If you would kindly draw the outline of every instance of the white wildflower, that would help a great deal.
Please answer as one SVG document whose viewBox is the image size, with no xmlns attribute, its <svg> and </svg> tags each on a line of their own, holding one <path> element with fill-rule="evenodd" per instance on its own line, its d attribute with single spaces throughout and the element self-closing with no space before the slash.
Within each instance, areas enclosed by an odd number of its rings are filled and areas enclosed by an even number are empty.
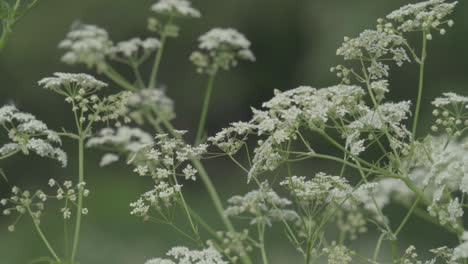
<svg viewBox="0 0 468 264">
<path fill-rule="evenodd" d="M 455 248 L 453 252 L 453 256 L 452 260 L 455 261 L 457 260 L 468 259 L 468 232 L 466 231 L 465 231 L 462 236 L 462 241 L 463 241 L 460 245 Z"/>
<path fill-rule="evenodd" d="M 199 250 L 191 250 L 185 247 L 173 247 L 166 255 L 172 259 L 167 259 L 157 258 L 149 260 L 144 264 L 187 264 L 191 263 L 196 264 L 228 264 L 229 262 L 223 260 L 223 256 L 218 251 L 211 247 L 205 249 Z"/>
<path fill-rule="evenodd" d="M 201 17 L 201 12 L 196 9 L 192 7 L 190 1 L 184 0 L 160 0 L 151 7 L 151 11 L 168 16 L 183 17 L 197 18 Z"/>
<path fill-rule="evenodd" d="M 90 68 L 96 67 L 99 71 L 105 69 L 106 65 L 106 58 L 111 50 L 113 43 L 109 39 L 108 33 L 103 29 L 93 25 L 79 24 L 74 24 L 64 40 L 59 44 L 59 48 L 67 50 L 66 51 L 62 58 L 62 61 L 68 64 L 75 64 L 82 63 L 86 65 Z"/>
<path fill-rule="evenodd" d="M 291 210 L 283 209 L 292 203 L 287 199 L 279 197 L 277 193 L 273 191 L 267 182 L 263 182 L 258 190 L 251 191 L 243 196 L 233 196 L 228 200 L 229 206 L 225 211 L 225 216 L 236 216 L 246 214 L 251 219 L 250 224 L 266 224 L 270 226 L 272 221 L 278 221 L 286 218 L 289 221 L 293 221 L 297 220 L 298 216 L 296 213 Z"/>
<path fill-rule="evenodd" d="M 219 69 L 228 70 L 232 67 L 234 67 L 238 64 L 238 60 L 242 60 L 255 61 L 255 57 L 253 53 L 250 49 L 251 43 L 245 36 L 234 29 L 214 28 L 200 37 L 199 40 L 199 47 L 200 51 L 193 52 L 190 58 L 193 63 L 197 66 L 197 71 L 202 73 L 215 74 Z"/>
<path fill-rule="evenodd" d="M 161 46 L 161 44 L 159 40 L 155 38 L 148 38 L 144 40 L 137 38 L 132 38 L 131 40 L 119 42 L 112 47 L 109 51 L 112 57 L 116 57 L 124 60 L 131 59 L 136 59 L 138 62 L 141 57 L 146 56 Z"/>
<path fill-rule="evenodd" d="M 406 5 L 388 15 L 386 18 L 400 24 L 397 29 L 404 32 L 408 32 L 424 30 L 427 31 L 432 29 L 441 30 L 440 27 L 446 24 L 450 27 L 453 22 L 449 22 L 452 20 L 446 20 L 446 17 L 452 13 L 458 2 L 454 2 L 448 3 L 444 0 L 430 0 L 428 1 Z"/>
<path fill-rule="evenodd" d="M 118 161 L 119 160 L 119 156 L 115 154 L 111 153 L 107 153 L 102 156 L 104 157 L 102 157 L 99 165 L 102 167 L 107 166 L 113 163 Z"/>
</svg>

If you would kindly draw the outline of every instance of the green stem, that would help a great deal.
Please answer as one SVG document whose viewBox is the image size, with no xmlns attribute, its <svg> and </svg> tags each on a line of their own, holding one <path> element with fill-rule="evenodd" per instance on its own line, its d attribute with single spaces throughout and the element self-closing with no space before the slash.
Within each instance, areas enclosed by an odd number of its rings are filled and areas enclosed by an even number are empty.
<svg viewBox="0 0 468 264">
<path fill-rule="evenodd" d="M 0 160 L 3 160 L 13 156 L 18 153 L 20 152 L 20 150 L 16 150 L 12 152 L 3 156 L 0 156 Z"/>
<path fill-rule="evenodd" d="M 398 261 L 399 256 L 398 255 L 398 247 L 397 240 L 395 239 L 391 241 L 392 249 L 392 253 L 393 263 L 396 264 Z"/>
<path fill-rule="evenodd" d="M 81 226 L 82 211 L 83 203 L 83 192 L 84 188 L 79 188 L 78 200 L 76 216 L 76 223 L 75 228 L 73 245 L 71 257 L 71 264 L 74 264 L 77 252 L 79 241 Z M 84 182 L 84 135 L 80 135 L 80 139 L 78 140 L 79 144 L 79 179 L 78 183 L 81 184 L 80 183 Z"/>
<path fill-rule="evenodd" d="M 4 49 L 11 33 L 10 30 L 8 30 L 4 25 L 3 29 L 2 34 L 0 38 L 0 52 Z"/>
<path fill-rule="evenodd" d="M 105 70 L 103 72 L 107 77 L 122 87 L 130 91 L 137 91 L 136 87 L 127 81 L 117 72 L 109 65 L 107 65 Z"/>
<path fill-rule="evenodd" d="M 405 226 L 407 222 L 410 218 L 415 209 L 418 205 L 421 198 L 419 195 L 413 204 L 403 220 L 397 229 L 394 233 L 395 236 L 399 236 L 398 235 L 402 230 L 404 226 Z"/>
<path fill-rule="evenodd" d="M 259 224 L 257 225 L 259 238 L 260 248 L 262 259 L 262 263 L 264 264 L 268 264 L 268 260 L 265 247 L 265 238 L 264 240 L 265 234 L 265 224 Z"/>
<path fill-rule="evenodd" d="M 156 55 L 154 63 L 150 77 L 149 86 L 149 88 L 156 88 L 157 80 L 157 76 L 159 69 L 160 64 L 161 62 L 162 56 L 167 38 L 166 34 L 162 34 L 161 39 L 161 46 L 160 46 Z"/>
<path fill-rule="evenodd" d="M 216 73 L 214 73 L 210 75 L 208 82 L 207 88 L 205 93 L 203 106 L 198 126 L 198 130 L 195 141 L 195 145 L 197 145 L 200 143 L 204 133 L 206 122 L 206 120 L 208 113 L 210 101 L 213 90 L 215 77 L 216 77 Z"/>
<path fill-rule="evenodd" d="M 420 61 L 420 73 L 419 78 L 418 95 L 416 104 L 415 115 L 413 122 L 412 133 L 413 143 L 416 136 L 419 117 L 421 104 L 424 85 L 424 76 L 425 64 L 427 53 L 427 44 L 426 31 L 424 31 L 423 34 L 423 38 L 422 53 Z"/>
<path fill-rule="evenodd" d="M 382 242 L 386 235 L 387 234 L 381 234 L 378 240 L 376 247 L 374 251 L 373 259 L 371 259 L 375 262 L 377 262 L 381 248 Z"/>
<path fill-rule="evenodd" d="M 179 191 L 180 200 L 185 212 L 192 230 L 196 237 L 196 239 L 199 244 L 204 244 L 200 242 L 200 235 L 197 227 L 192 218 L 192 216 L 190 212 L 189 207 L 187 204 L 183 194 L 182 191 Z M 176 185 L 178 182 L 175 173 L 173 176 Z"/>
<path fill-rule="evenodd" d="M 33 214 L 28 205 L 27 208 L 26 206 L 28 212 L 32 218 L 32 220 L 36 229 L 36 230 L 46 246 L 57 262 L 59 262 L 61 261 L 57 254 L 55 252 L 51 245 L 46 238 L 40 227 L 38 223 L 34 218 Z"/>
</svg>

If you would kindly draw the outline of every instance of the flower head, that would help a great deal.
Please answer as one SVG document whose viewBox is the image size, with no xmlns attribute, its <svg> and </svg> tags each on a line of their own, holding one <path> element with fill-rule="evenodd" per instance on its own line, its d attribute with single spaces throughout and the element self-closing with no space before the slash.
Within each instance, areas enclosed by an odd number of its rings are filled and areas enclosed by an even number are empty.
<svg viewBox="0 0 468 264">
<path fill-rule="evenodd" d="M 160 0 L 152 6 L 151 10 L 156 13 L 172 17 L 179 17 L 198 18 L 202 17 L 200 11 L 192 7 L 191 2 L 186 0 Z"/>
<path fill-rule="evenodd" d="M 405 32 L 418 31 L 422 30 L 427 31 L 434 29 L 440 31 L 446 24 L 450 27 L 453 26 L 453 21 L 446 19 L 453 11 L 458 2 L 448 2 L 444 0 L 430 0 L 428 1 L 407 5 L 390 13 L 387 17 L 388 20 L 398 23 L 397 29 Z"/>
<path fill-rule="evenodd" d="M 73 25 L 71 30 L 63 41 L 59 44 L 59 48 L 66 50 L 66 52 L 62 57 L 62 61 L 68 64 L 77 64 L 82 63 L 86 65 L 90 68 L 96 67 L 99 70 L 103 70 L 106 65 L 106 58 L 113 44 L 105 30 L 94 25 L 89 25 L 78 23 Z"/>
<path fill-rule="evenodd" d="M 199 40 L 199 47 L 200 51 L 194 51 L 189 59 L 196 65 L 199 72 L 212 74 L 220 69 L 227 70 L 237 65 L 238 60 L 242 60 L 255 61 L 255 57 L 250 49 L 251 43 L 245 36 L 234 29 L 214 28 L 200 37 Z"/>
<path fill-rule="evenodd" d="M 57 132 L 48 129 L 47 125 L 32 115 L 27 113 L 21 112 L 15 107 L 11 105 L 0 107 L 0 124 L 5 130 L 10 142 L 3 145 L 0 149 L 0 156 L 6 156 L 17 152 L 21 152 L 27 156 L 31 151 L 42 157 L 46 157 L 54 159 L 60 162 L 64 168 L 67 164 L 67 155 L 61 148 L 53 145 L 61 145 L 61 140 Z"/>
</svg>

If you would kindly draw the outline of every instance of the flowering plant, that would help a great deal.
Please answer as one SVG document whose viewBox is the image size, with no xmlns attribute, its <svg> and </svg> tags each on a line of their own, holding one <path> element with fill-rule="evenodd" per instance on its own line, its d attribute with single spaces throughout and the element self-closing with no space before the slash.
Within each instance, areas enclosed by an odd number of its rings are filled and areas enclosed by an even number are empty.
<svg viewBox="0 0 468 264">
<path fill-rule="evenodd" d="M 273 98 L 254 109 L 250 120 L 233 123 L 217 133 L 208 135 L 205 126 L 216 78 L 223 71 L 231 70 L 242 61 L 255 62 L 250 41 L 235 29 L 215 28 L 200 36 L 198 48 L 189 58 L 198 73 L 208 76 L 207 86 L 196 135 L 192 145 L 187 138 L 187 132 L 175 128 L 171 122 L 176 116 L 173 102 L 159 85 L 158 75 L 165 46 L 180 34 L 179 19 L 197 19 L 202 15 L 188 0 L 160 0 L 151 7 L 152 15 L 148 20 L 148 29 L 156 35 L 148 39 L 135 38 L 115 43 L 104 29 L 94 25 L 76 24 L 58 46 L 65 51 L 61 61 L 72 65 L 81 64 L 111 80 L 109 85 L 88 74 L 56 73 L 38 82 L 40 86 L 61 96 L 70 104 L 75 128 L 58 132 L 51 130 L 42 122 L 10 105 L 0 107 L 0 121 L 9 141 L 0 148 L 0 160 L 32 153 L 59 161 L 65 167 L 68 158 L 61 147 L 63 137 L 76 141 L 78 146 L 78 170 L 76 183 L 51 179 L 48 184 L 55 192 L 38 191 L 31 192 L 13 186 L 11 196 L 0 201 L 5 208 L 2 214 L 16 217 L 7 230 L 14 231 L 17 221 L 29 216 L 49 253 L 41 262 L 77 264 L 82 217 L 88 213 L 84 200 L 90 193 L 85 182 L 85 147 L 105 149 L 99 165 L 106 166 L 123 159 L 137 175 L 148 178 L 148 189 L 130 204 L 130 214 L 147 221 L 169 226 L 186 239 L 186 245 L 172 248 L 165 257 L 149 259 L 145 264 L 206 263 L 270 263 L 267 235 L 272 226 L 283 226 L 286 239 L 303 258 L 304 264 L 316 263 L 322 260 L 337 264 L 356 263 L 468 263 L 468 234 L 464 225 L 464 212 L 468 205 L 464 195 L 468 193 L 468 97 L 447 92 L 432 101 L 434 121 L 431 133 L 421 133 L 419 117 L 424 93 L 424 78 L 430 42 L 438 35 L 445 35 L 454 24 L 450 17 L 458 2 L 434 0 L 407 5 L 378 20 L 375 29 L 366 30 L 354 38 L 346 37 L 336 53 L 346 61 L 330 69 L 341 81 L 336 85 L 323 88 L 304 86 L 285 91 L 275 90 Z M 411 217 L 417 217 L 439 226 L 458 238 L 459 243 L 431 249 L 432 259 L 421 261 L 413 245 L 402 251 L 399 239 Z M 245 176 L 245 182 L 254 190 L 230 198 L 225 207 L 204 164 L 205 159 L 224 158 L 232 161 Z M 71 238 L 64 231 L 65 241 L 72 240 L 70 254 L 61 254 L 48 240 L 41 224 L 45 203 L 50 200 L 62 201 L 60 212 L 67 231 L 69 220 L 75 219 Z M 393 68 L 413 64 L 419 67 L 416 101 L 389 102 L 386 97 L 391 90 L 390 76 Z M 216 231 L 206 219 L 192 208 L 184 193 L 184 186 L 198 180 L 202 181 L 225 229 Z M 295 166 L 313 159 L 331 161 L 338 165 L 329 171 L 305 175 L 296 175 Z M 379 233 L 372 256 L 364 256 L 350 245 L 371 229 Z M 392 203 L 407 209 L 403 220 L 391 218 L 385 210 Z M 126 65 L 133 73 L 133 79 L 127 78 L 116 69 L 115 64 Z M 327 142 L 330 149 L 338 150 L 340 155 L 331 154 L 316 144 L 318 139 Z M 141 68 L 149 59 L 154 59 L 149 76 L 143 76 Z M 187 224 L 187 229 L 173 218 L 176 210 L 180 210 Z M 385 259 L 380 252 L 387 246 L 392 253 L 392 260 Z M 108 86 L 117 87 L 119 92 L 101 94 Z M 421 41 L 413 44 L 412 35 L 419 35 Z M 247 221 L 244 228 L 237 227 L 238 221 Z"/>
</svg>

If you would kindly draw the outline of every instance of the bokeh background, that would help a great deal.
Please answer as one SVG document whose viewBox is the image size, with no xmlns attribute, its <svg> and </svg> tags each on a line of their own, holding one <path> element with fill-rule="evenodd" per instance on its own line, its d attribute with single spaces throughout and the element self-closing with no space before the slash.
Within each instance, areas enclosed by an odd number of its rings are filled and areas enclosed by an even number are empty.
<svg viewBox="0 0 468 264">
<path fill-rule="evenodd" d="M 271 97 L 274 89 L 286 90 L 301 85 L 324 87 L 336 84 L 339 80 L 328 70 L 342 60 L 334 55 L 344 36 L 353 36 L 374 25 L 376 19 L 403 5 L 415 1 L 399 0 L 194 0 L 194 5 L 203 12 L 203 20 L 181 21 L 182 30 L 180 38 L 170 41 L 162 65 L 160 79 L 167 87 L 168 94 L 176 101 L 177 118 L 174 124 L 181 129 L 195 130 L 206 81 L 205 77 L 197 75 L 187 58 L 197 44 L 197 37 L 213 27 L 233 27 L 244 33 L 253 43 L 252 48 L 257 57 L 257 63 L 245 64 L 227 73 L 222 73 L 217 81 L 207 129 L 212 134 L 230 122 L 249 119 L 251 106 L 256 107 Z M 21 110 L 33 113 L 53 129 L 72 128 L 72 120 L 68 107 L 60 97 L 38 87 L 37 81 L 56 72 L 87 72 L 84 68 L 67 66 L 60 62 L 61 51 L 56 48 L 74 21 L 78 20 L 106 28 L 114 41 L 150 36 L 145 26 L 152 0 L 44 0 L 16 26 L 6 49 L 0 56 L 0 104 L 15 103 Z M 143 222 L 129 215 L 129 203 L 152 186 L 150 181 L 136 176 L 129 167 L 122 164 L 103 169 L 98 167 L 100 152 L 89 150 L 87 156 L 87 181 L 93 193 L 87 203 L 91 213 L 85 218 L 80 253 L 81 263 L 104 263 L 127 264 L 142 263 L 148 258 L 162 255 L 173 245 L 190 245 L 167 227 Z M 423 110 L 423 127 L 429 128 L 431 119 L 429 101 L 443 92 L 452 91 L 466 94 L 468 83 L 468 18 L 468 2 L 461 0 L 454 16 L 455 27 L 442 37 L 436 36 L 430 44 Z M 67 169 L 61 169 L 54 161 L 18 156 L 0 164 L 9 177 L 9 183 L 0 182 L 0 197 L 8 196 L 11 185 L 25 186 L 32 189 L 45 186 L 47 179 L 76 179 L 75 146 L 67 141 L 64 148 L 69 152 L 71 163 Z M 0 217 L 0 264 L 22 264 L 46 253 L 29 219 L 25 218 L 17 227 L 17 232 L 9 233 L 6 229 L 13 219 Z M 246 185 L 245 175 L 225 159 L 208 162 L 208 168 L 223 199 L 255 187 Z M 402 248 L 410 242 L 424 249 L 456 242 L 453 237 L 446 235 L 438 228 L 413 218 L 402 236 Z M 395 70 L 391 77 L 391 100 L 413 99 L 416 95 L 417 79 L 417 65 L 412 64 Z M 272 263 L 301 263 L 295 250 L 285 241 L 281 225 L 277 225 L 268 239 Z M 185 186 L 189 203 L 207 217 L 215 227 L 221 228 L 201 182 Z M 44 227 L 53 244 L 60 245 L 62 226 L 58 210 L 48 210 L 44 220 Z M 310 162 L 300 170 L 310 176 L 326 167 L 336 168 L 333 164 Z M 376 241 L 375 235 L 371 233 L 352 246 L 358 250 L 373 247 Z M 393 218 L 402 219 L 404 211 L 397 206 L 388 209 Z"/>
</svg>

